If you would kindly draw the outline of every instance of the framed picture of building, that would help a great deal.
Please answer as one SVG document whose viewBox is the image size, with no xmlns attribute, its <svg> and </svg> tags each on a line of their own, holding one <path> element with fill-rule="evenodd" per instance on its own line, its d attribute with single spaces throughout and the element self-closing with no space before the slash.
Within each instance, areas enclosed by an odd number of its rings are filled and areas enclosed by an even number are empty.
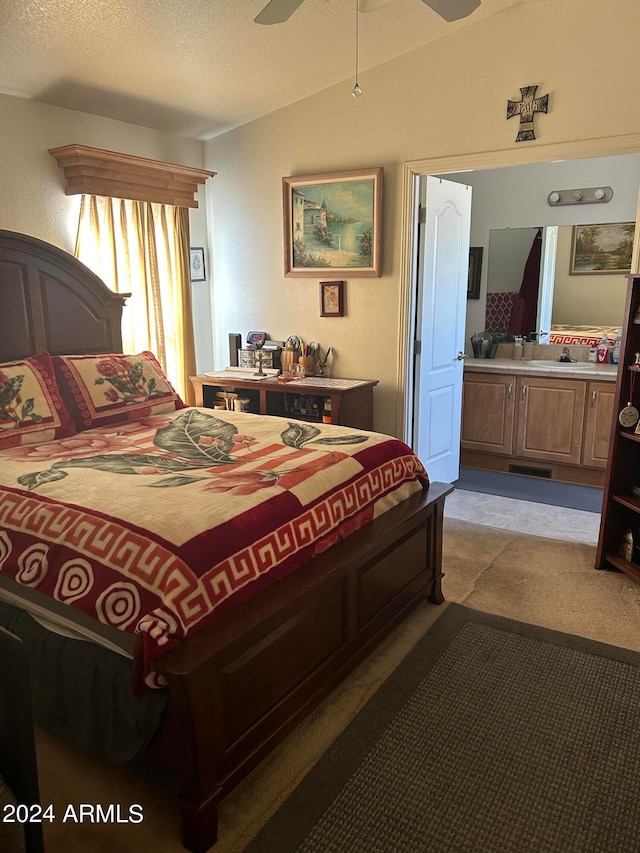
<svg viewBox="0 0 640 853">
<path fill-rule="evenodd" d="M 336 173 L 283 177 L 284 259 L 284 272 L 286 277 L 320 277 L 328 273 L 346 278 L 357 277 L 379 277 L 381 273 L 381 229 L 383 168 L 377 167 Z"/>
</svg>

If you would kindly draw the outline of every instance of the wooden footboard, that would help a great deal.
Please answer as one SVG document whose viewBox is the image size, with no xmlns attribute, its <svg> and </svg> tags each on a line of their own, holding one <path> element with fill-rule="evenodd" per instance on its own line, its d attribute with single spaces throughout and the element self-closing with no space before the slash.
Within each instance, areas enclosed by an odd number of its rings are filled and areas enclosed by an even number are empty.
<svg viewBox="0 0 640 853">
<path fill-rule="evenodd" d="M 442 525 L 445 496 L 453 490 L 448 484 L 432 483 L 428 491 L 410 498 L 245 604 L 157 660 L 155 667 L 167 680 L 170 692 L 169 710 L 157 747 L 179 776 L 184 846 L 196 853 L 204 853 L 217 839 L 217 803 L 299 722 L 424 598 L 441 604 Z"/>
</svg>

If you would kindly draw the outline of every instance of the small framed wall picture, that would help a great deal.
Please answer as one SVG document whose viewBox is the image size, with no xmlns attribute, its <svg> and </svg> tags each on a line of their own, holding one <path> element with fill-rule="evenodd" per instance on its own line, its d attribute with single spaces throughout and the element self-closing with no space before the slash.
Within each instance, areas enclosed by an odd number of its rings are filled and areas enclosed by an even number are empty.
<svg viewBox="0 0 640 853">
<path fill-rule="evenodd" d="M 344 281 L 331 281 L 329 282 L 320 282 L 320 293 L 321 317 L 344 317 Z"/>
<path fill-rule="evenodd" d="M 483 252 L 483 247 L 470 247 L 469 254 L 468 286 L 467 289 L 467 299 L 479 299 L 480 295 L 480 288 Z"/>
<path fill-rule="evenodd" d="M 195 247 L 190 249 L 190 265 L 191 281 L 204 281 L 206 278 L 204 252 L 204 248 L 200 247 Z"/>
</svg>

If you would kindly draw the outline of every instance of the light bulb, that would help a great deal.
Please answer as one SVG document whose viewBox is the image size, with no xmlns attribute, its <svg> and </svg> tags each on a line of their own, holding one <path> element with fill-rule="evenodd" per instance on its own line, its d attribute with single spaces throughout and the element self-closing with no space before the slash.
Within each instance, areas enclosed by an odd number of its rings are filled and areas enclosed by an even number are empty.
<svg viewBox="0 0 640 853">
<path fill-rule="evenodd" d="M 358 98 L 362 93 L 362 91 L 360 87 L 356 81 L 356 83 L 352 89 L 352 93 L 353 97 Z"/>
<path fill-rule="evenodd" d="M 560 195 L 557 191 L 553 191 L 555 192 L 550 193 L 548 199 L 549 203 L 555 204 L 556 203 L 560 200 Z"/>
<path fill-rule="evenodd" d="M 605 195 L 605 191 L 600 188 L 596 190 L 594 194 L 596 199 L 603 199 Z"/>
</svg>

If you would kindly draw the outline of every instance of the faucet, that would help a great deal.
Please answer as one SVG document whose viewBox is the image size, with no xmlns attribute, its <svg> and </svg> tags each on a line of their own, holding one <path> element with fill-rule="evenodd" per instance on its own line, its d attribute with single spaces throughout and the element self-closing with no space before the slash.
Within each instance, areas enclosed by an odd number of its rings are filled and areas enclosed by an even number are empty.
<svg viewBox="0 0 640 853">
<path fill-rule="evenodd" d="M 571 357 L 569 347 L 564 346 L 562 350 L 562 355 L 558 360 L 561 362 L 575 362 L 578 360 Z"/>
</svg>

